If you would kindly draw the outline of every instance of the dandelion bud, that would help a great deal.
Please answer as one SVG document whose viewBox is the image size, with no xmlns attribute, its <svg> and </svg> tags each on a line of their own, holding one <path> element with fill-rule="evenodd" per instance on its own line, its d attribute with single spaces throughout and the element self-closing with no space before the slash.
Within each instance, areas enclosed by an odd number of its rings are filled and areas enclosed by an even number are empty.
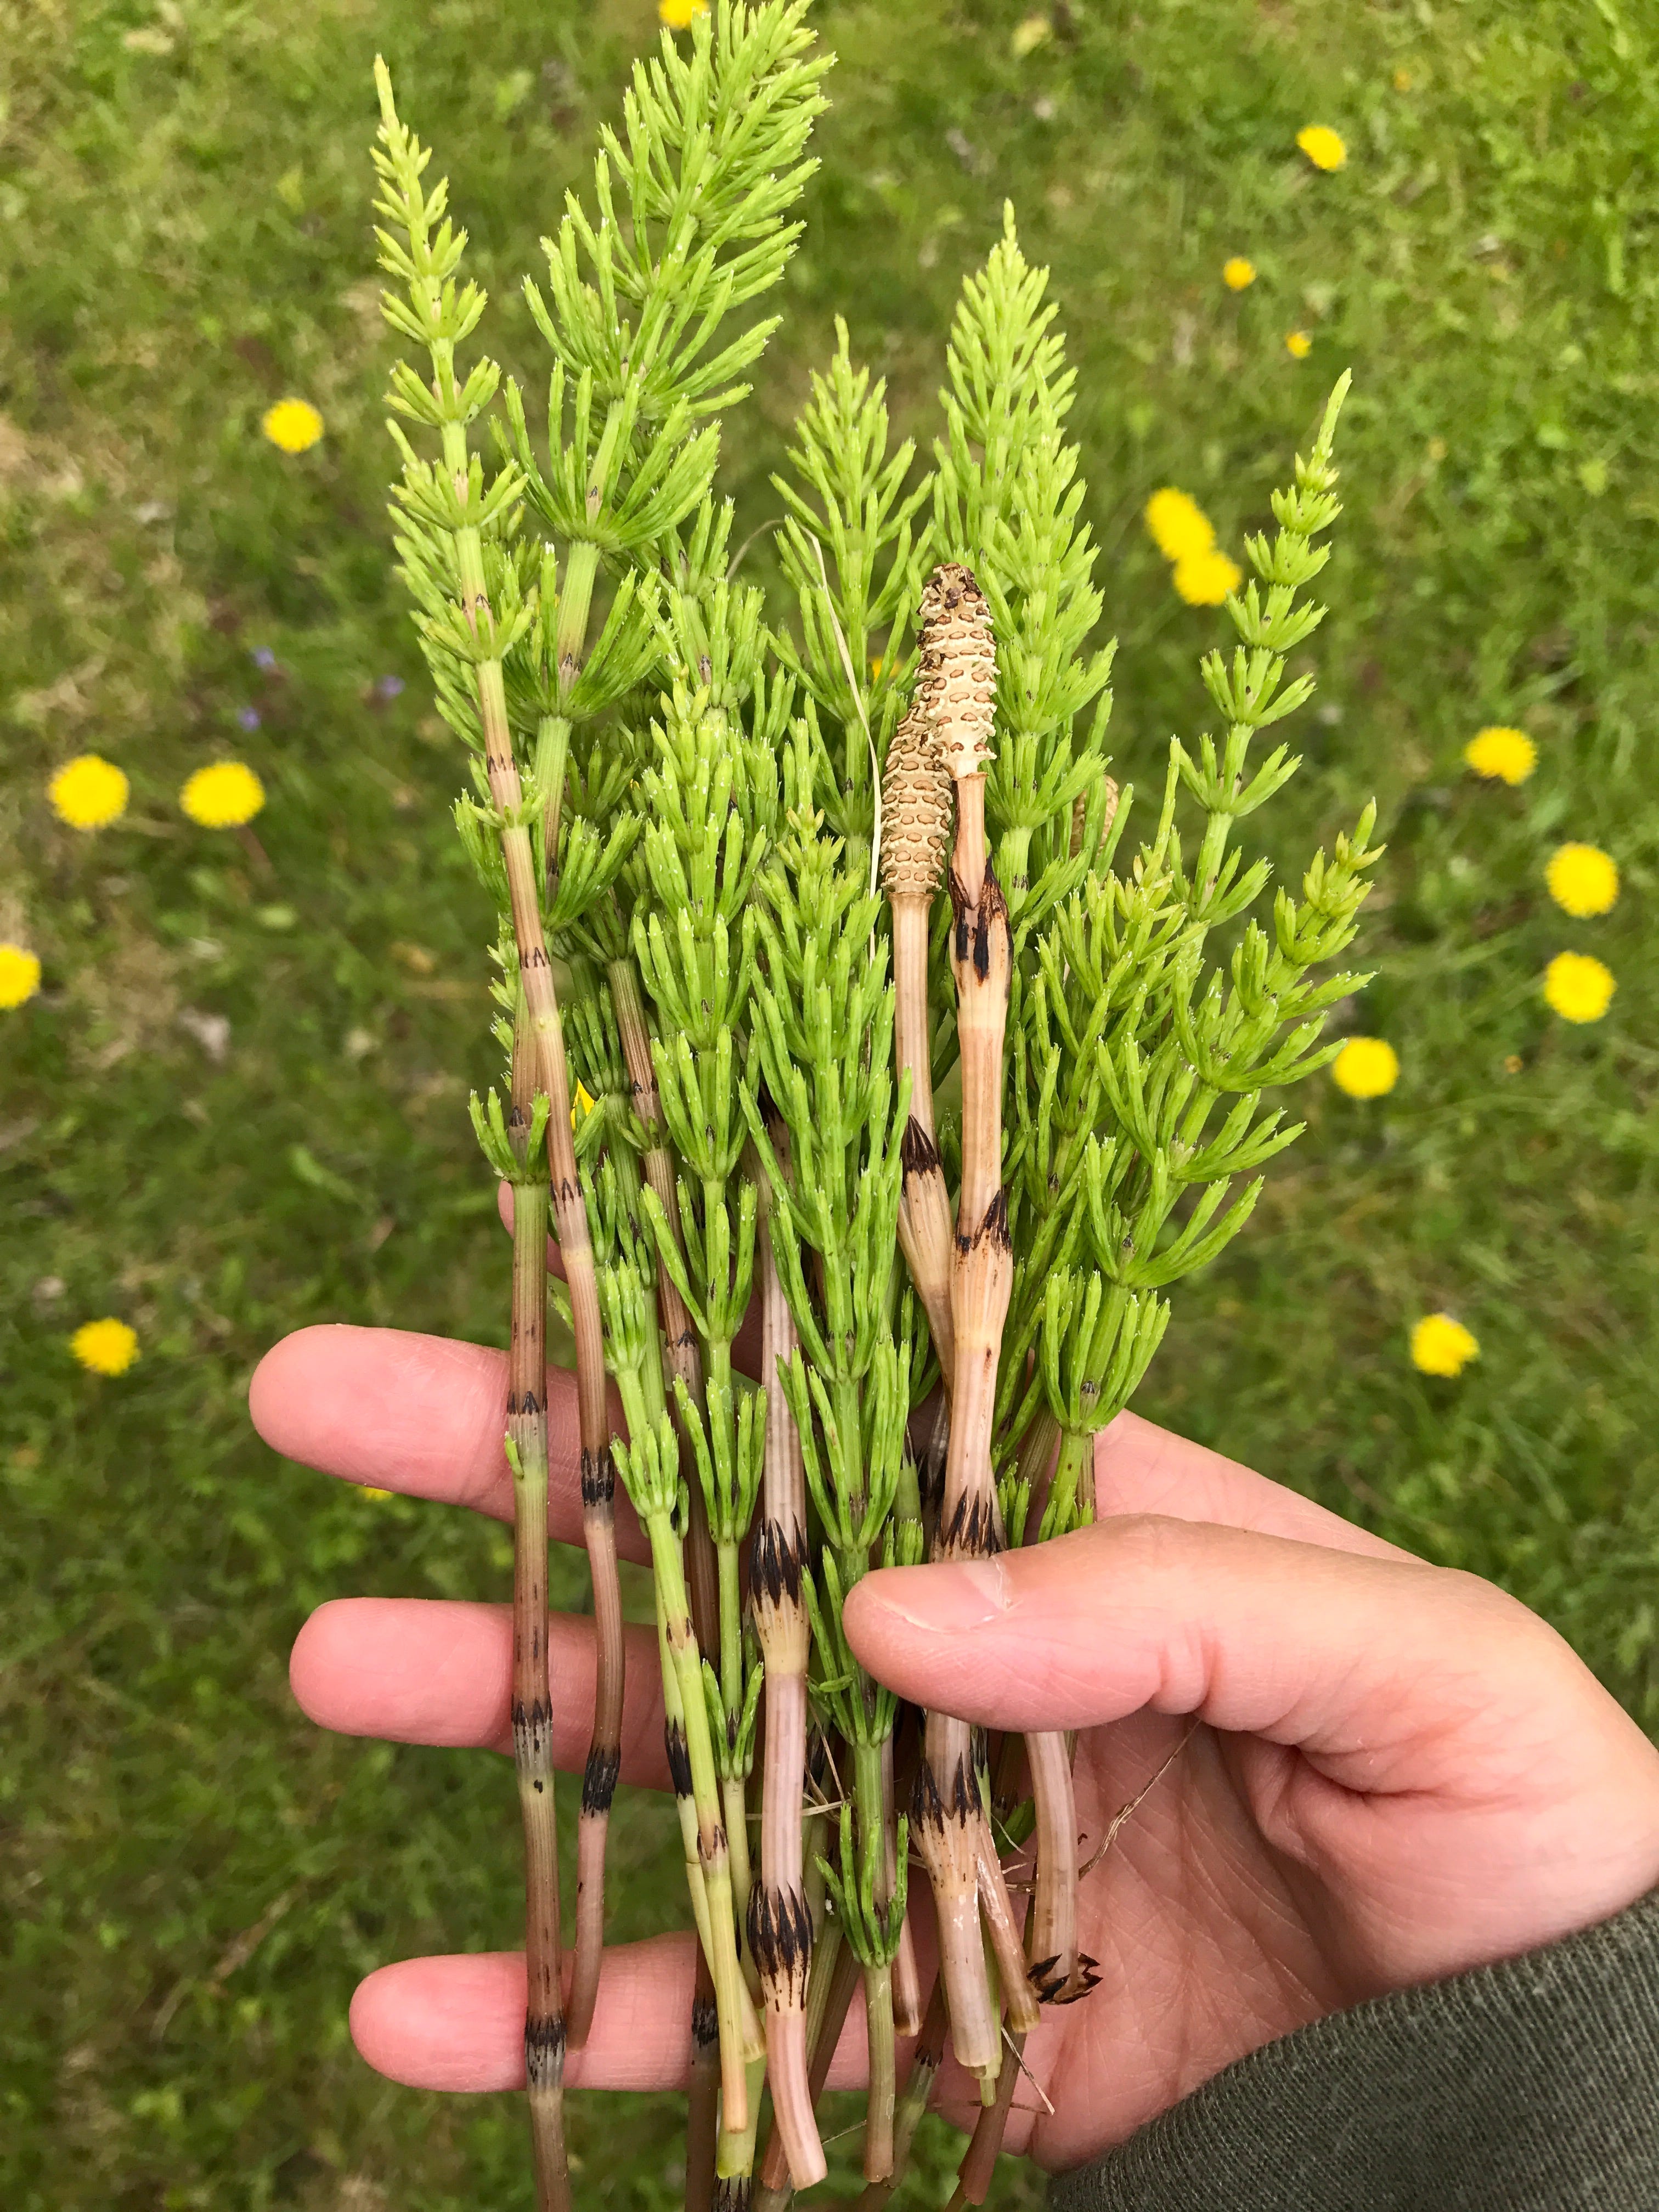
<svg viewBox="0 0 1659 2212">
<path fill-rule="evenodd" d="M 881 845 L 882 882 L 890 897 L 932 896 L 939 883 L 951 834 L 951 783 L 933 743 L 927 716 L 919 705 L 904 718 L 890 741 L 883 781 Z"/>
<path fill-rule="evenodd" d="M 981 775 L 992 755 L 995 684 L 995 656 L 988 608 L 971 570 L 951 562 L 934 568 L 921 600 L 921 672 L 918 702 L 932 722 L 938 757 L 954 780 Z"/>
</svg>

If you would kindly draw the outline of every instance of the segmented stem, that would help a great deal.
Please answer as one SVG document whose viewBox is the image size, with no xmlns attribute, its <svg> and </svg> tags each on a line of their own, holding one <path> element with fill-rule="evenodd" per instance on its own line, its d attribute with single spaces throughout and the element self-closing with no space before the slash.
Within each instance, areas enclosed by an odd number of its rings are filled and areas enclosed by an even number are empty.
<svg viewBox="0 0 1659 2212">
<path fill-rule="evenodd" d="M 649 1138 L 642 1159 L 645 1177 L 676 1237 L 679 1239 L 675 1167 L 666 1140 L 650 1039 L 635 963 L 630 956 L 610 963 L 606 969 L 635 1109 Z M 689 1485 L 690 1517 L 684 1550 L 693 1620 L 701 1649 L 712 1653 L 720 1649 L 717 1561 L 701 1484 L 693 1480 Z M 669 1378 L 682 1381 L 694 1405 L 704 1403 L 702 1366 L 690 1315 L 665 1268 L 658 1268 L 658 1293 Z M 671 1388 L 670 1404 L 678 1427 L 678 1401 Z"/>
<path fill-rule="evenodd" d="M 706 1948 L 699 1942 L 691 2014 L 691 2059 L 687 2127 L 684 2212 L 713 2212 L 716 2192 L 715 2163 L 719 2120 L 720 2048 L 718 2018 Z"/>
<path fill-rule="evenodd" d="M 1012 1255 L 1001 1170 L 1001 1103 L 1012 948 L 1007 908 L 990 859 L 984 826 L 984 772 L 991 727 L 995 665 L 982 595 L 965 568 L 936 570 L 923 599 L 922 686 L 936 718 L 936 738 L 956 784 L 956 830 L 949 879 L 963 1101 L 963 1163 L 951 1279 L 954 1376 L 944 1495 L 934 1542 L 935 1558 L 983 1556 L 1002 1541 L 990 1454 L 1001 1337 L 1012 1285 Z M 953 2045 L 959 2063 L 979 2075 L 982 2097 L 991 2099 L 1000 2062 L 1000 2034 L 981 1942 L 981 1901 L 992 1906 L 990 1932 L 1000 1958 L 1011 1918 L 965 1723 L 930 1712 L 917 1788 L 915 1833 L 933 1886 Z M 1009 1992 L 1011 2004 L 1024 1984 L 1023 1966 Z"/>
<path fill-rule="evenodd" d="M 816 2108 L 861 1972 L 859 1963 L 836 1923 L 830 1922 L 821 1932 L 813 1960 L 807 2002 L 806 2030 L 810 2053 L 807 2084 L 810 2104 Z M 775 2125 L 751 2196 L 751 2212 L 785 2212 L 793 2191 L 780 2131 Z"/>
<path fill-rule="evenodd" d="M 702 1660 L 691 1622 L 678 1539 L 666 1514 L 653 1514 L 647 1521 L 667 1652 L 678 1679 L 697 1826 L 698 1856 L 705 1895 L 708 1952 L 720 2031 L 723 2135 L 742 2135 L 748 2126 L 749 2106 L 746 2070 L 750 2061 L 763 2053 L 764 2042 L 738 1958 L 729 1850 L 702 1674 Z"/>
<path fill-rule="evenodd" d="M 803 1888 L 803 1829 L 810 1627 L 803 1589 L 807 1553 L 805 1476 L 799 1438 L 777 1374 L 797 1349 L 798 1335 L 775 1263 L 765 1217 L 770 1200 L 767 1178 L 758 1183 L 762 1217 L 757 1235 L 762 1331 L 761 1375 L 768 1393 L 761 1508 L 750 1549 L 750 1597 L 766 1673 L 760 1882 L 750 1892 L 747 1924 L 749 1950 L 760 1972 L 775 2122 L 773 2142 L 780 2146 L 794 2186 L 804 2189 L 823 2179 L 827 2170 L 808 2081 L 805 2010 L 813 1931 Z M 787 1136 L 779 1123 L 770 1132 L 779 1161 L 787 1159 Z"/>
<path fill-rule="evenodd" d="M 614 1525 L 614 1475 L 609 1449 L 602 1330 L 592 1247 L 572 1133 L 569 1085 L 556 987 L 544 936 L 531 830 L 520 819 L 523 793 L 508 721 L 501 663 L 493 659 L 477 665 L 477 699 L 490 793 L 502 820 L 501 842 L 529 1036 L 533 1045 L 537 1087 L 549 1096 L 547 1136 L 553 1217 L 565 1268 L 575 1343 L 584 1533 L 592 1578 L 598 1656 L 594 1728 L 584 1781 L 579 1826 L 576 1955 L 566 2025 L 570 2045 L 580 2048 L 591 2024 L 603 1947 L 605 1850 L 609 1813 L 619 1765 L 625 1653 Z M 463 610 L 476 631 L 488 611 L 479 532 L 467 527 L 455 536 Z M 467 495 L 465 431 L 453 423 L 444 429 L 445 460 L 462 499 Z"/>
<path fill-rule="evenodd" d="M 943 2057 L 948 2015 L 946 1991 L 943 1979 L 936 1978 L 895 2114 L 892 2166 L 887 2177 L 867 2185 L 858 2199 L 858 2212 L 880 2212 L 904 2178 L 916 2129 L 927 2111 Z"/>
<path fill-rule="evenodd" d="M 572 2203 L 564 2132 L 563 2073 L 566 2033 L 562 2003 L 559 1871 L 547 1644 L 548 1464 L 545 1346 L 547 1188 L 540 1176 L 515 1184 L 507 1442 L 514 1497 L 513 1736 L 525 1844 L 526 2000 L 524 2051 L 538 2200 L 543 2212 L 563 2212 Z M 522 1161 L 531 1121 L 530 1057 L 515 1038 L 509 1134 Z"/>
</svg>

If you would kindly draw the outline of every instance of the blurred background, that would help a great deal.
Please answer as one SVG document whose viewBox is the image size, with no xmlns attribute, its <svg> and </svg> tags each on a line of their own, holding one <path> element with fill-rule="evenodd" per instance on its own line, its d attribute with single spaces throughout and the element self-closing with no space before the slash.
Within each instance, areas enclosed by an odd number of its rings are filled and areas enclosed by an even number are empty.
<svg viewBox="0 0 1659 2212">
<path fill-rule="evenodd" d="M 0 1015 L 4 1763 L 0 1765 L 0 2200 L 13 2212 L 82 2208 L 528 2206 L 522 2113 L 509 2098 L 442 2101 L 382 2084 L 355 2058 L 344 2022 L 355 1979 L 388 1958 L 517 1941 L 520 1848 L 509 1770 L 478 1756 L 323 1739 L 290 1704 L 285 1654 L 310 1607 L 349 1591 L 504 1596 L 509 1537 L 456 1512 L 345 1488 L 271 1457 L 249 1431 L 244 1390 L 261 1351 L 301 1323 L 343 1318 L 503 1340 L 506 1255 L 464 1103 L 489 1075 L 482 902 L 447 817 L 462 769 L 429 705 L 386 544 L 386 340 L 368 228 L 371 57 L 380 49 L 471 233 L 493 350 L 537 384 L 538 344 L 516 289 L 659 24 L 651 4 L 372 0 L 0 0 L 0 938 L 42 963 L 39 989 Z M 780 334 L 724 450 L 751 574 L 769 577 L 770 471 L 840 313 L 907 430 L 928 440 L 952 300 L 1015 200 L 1027 252 L 1054 270 L 1117 662 L 1116 772 L 1146 781 L 1170 734 L 1206 726 L 1196 665 L 1225 616 L 1182 601 L 1141 516 L 1159 486 L 1189 492 L 1236 559 L 1340 369 L 1354 368 L 1316 703 L 1292 726 L 1306 768 L 1268 817 L 1275 854 L 1297 868 L 1375 793 L 1389 851 L 1358 950 L 1376 980 L 1338 1018 L 1398 1054 L 1395 1087 L 1358 1100 L 1321 1076 L 1297 1097 L 1311 1124 L 1226 1262 L 1183 1293 L 1140 1408 L 1436 1559 L 1496 1577 L 1553 1620 L 1650 1727 L 1657 1720 L 1652 936 L 1656 832 L 1659 33 L 1631 0 L 1081 0 L 1038 11 L 985 0 L 823 0 L 817 27 L 841 54 Z M 584 2201 L 664 2209 L 678 2202 L 675 2107 L 582 2098 L 573 2123 Z M 684 1921 L 671 1817 L 633 1796 L 612 1832 L 618 1934 Z M 250 835 L 191 820 L 178 796 L 194 769 L 231 758 L 266 790 Z M 1612 912 L 1576 919 L 1551 898 L 1545 869 L 1564 841 L 1603 848 L 1623 875 Z M 58 818 L 47 784 L 85 752 L 130 779 L 125 811 L 95 832 Z M 1602 962 L 1618 988 L 1601 1018 L 1563 1021 L 1541 988 L 1560 951 Z M 1455 1379 L 1413 1367 L 1412 1325 L 1443 1311 L 1480 1346 Z M 1463 748 L 1491 725 L 1526 732 L 1536 764 L 1518 783 L 1472 774 Z M 125 1323 L 138 1355 L 119 1375 L 92 1372 L 70 1340 L 91 1320 Z M 323 434 L 291 454 L 260 428 L 284 397 L 316 410 Z M 1297 147 L 1309 124 L 1339 133 L 1346 159 L 1323 170 Z M 902 2202 L 943 2203 L 941 2133 Z M 1037 2187 L 1006 2165 L 1000 2204 L 1036 2205 Z"/>
</svg>

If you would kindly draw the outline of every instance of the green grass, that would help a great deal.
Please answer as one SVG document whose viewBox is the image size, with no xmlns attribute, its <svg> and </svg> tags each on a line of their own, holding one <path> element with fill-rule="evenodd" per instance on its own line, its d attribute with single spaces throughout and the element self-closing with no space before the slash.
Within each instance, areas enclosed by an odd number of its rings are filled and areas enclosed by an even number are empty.
<svg viewBox="0 0 1659 2212">
<path fill-rule="evenodd" d="M 383 341 L 367 234 L 371 55 L 382 47 L 471 228 L 502 356 L 533 369 L 537 342 L 514 290 L 655 21 L 647 7 L 213 0 L 1 2 L 0 705 L 0 928 L 43 957 L 42 995 L 0 1023 L 3 1206 L 4 2013 L 0 2034 L 0 2203 L 36 2209 L 527 2205 L 521 2114 L 510 2099 L 443 2102 L 382 2085 L 354 2057 L 343 2021 L 354 1979 L 386 1958 L 514 1939 L 517 1840 L 507 1772 L 473 1757 L 321 1739 L 291 1708 L 285 1650 L 310 1606 L 349 1590 L 478 1595 L 506 1589 L 505 1536 L 437 1508 L 371 1501 L 271 1459 L 248 1431 L 242 1393 L 261 1349 L 301 1322 L 339 1316 L 501 1340 L 506 1260 L 462 1108 L 485 1073 L 483 915 L 447 818 L 459 765 L 428 714 L 384 543 Z M 1193 491 L 1236 552 L 1340 368 L 1355 368 L 1318 702 L 1295 726 L 1308 766 L 1271 819 L 1276 852 L 1294 860 L 1377 793 L 1390 854 L 1359 950 L 1377 978 L 1348 1018 L 1401 1050 L 1399 1089 L 1366 1107 L 1313 1085 L 1309 1130 L 1227 1263 L 1184 1294 L 1143 1406 L 1430 1554 L 1498 1577 L 1555 1620 L 1649 1725 L 1656 1723 L 1655 1012 L 1644 922 L 1658 857 L 1659 267 L 1647 161 L 1659 127 L 1659 40 L 1631 3 L 1098 0 L 1056 11 L 1053 38 L 1017 59 L 1018 6 L 825 0 L 819 26 L 842 54 L 782 336 L 725 453 L 743 533 L 775 512 L 765 480 L 837 311 L 925 435 L 952 295 L 1016 199 L 1029 252 L 1050 264 L 1080 379 L 1077 412 L 1118 659 L 1119 770 L 1146 779 L 1169 732 L 1203 726 L 1194 661 L 1220 623 L 1176 600 L 1138 513 L 1162 482 Z M 586 2201 L 667 2207 L 676 2200 L 672 2109 L 580 2100 L 574 2127 Z M 174 801 L 189 769 L 228 750 L 266 779 L 265 871 L 233 836 L 190 829 Z M 662 1812 L 629 1798 L 617 1831 L 619 1933 L 683 1917 Z M 52 765 L 95 747 L 132 776 L 129 818 L 94 839 L 58 826 L 42 796 Z M 1607 846 L 1626 888 L 1607 921 L 1570 923 L 1543 893 L 1543 860 L 1568 835 Z M 1544 1012 L 1537 976 L 1560 947 L 1596 951 L 1619 976 L 1609 1018 L 1573 1031 Z M 1456 1384 L 1417 1377 L 1404 1353 L 1410 1320 L 1444 1304 L 1474 1328 L 1483 1356 Z M 1483 722 L 1520 722 L 1539 740 L 1538 774 L 1513 793 L 1462 774 L 1461 744 Z M 113 1383 L 72 1365 L 68 1332 L 105 1312 L 136 1325 L 143 1359 Z M 298 462 L 261 441 L 258 414 L 287 390 L 316 401 L 329 435 Z M 1347 167 L 1316 176 L 1291 147 L 1310 119 L 1345 132 Z M 1262 274 L 1236 299 L 1218 272 L 1238 252 Z M 216 1061 L 179 1016 L 228 1022 Z M 943 2152 L 907 2202 L 942 2202 Z M 1000 2204 L 1037 2201 L 1011 2170 Z"/>
</svg>

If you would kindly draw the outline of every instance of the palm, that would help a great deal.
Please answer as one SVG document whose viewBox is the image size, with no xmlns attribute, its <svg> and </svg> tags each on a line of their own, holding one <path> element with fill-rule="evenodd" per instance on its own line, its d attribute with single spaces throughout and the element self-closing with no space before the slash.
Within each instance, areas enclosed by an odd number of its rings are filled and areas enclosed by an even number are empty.
<svg viewBox="0 0 1659 2212">
<path fill-rule="evenodd" d="M 848 1601 L 848 1631 L 864 1661 L 903 1693 L 1000 1729 L 1078 1729 L 1077 1796 L 1086 1855 L 1127 1801 L 1146 1794 L 1082 1886 L 1079 1929 L 1102 1981 L 1087 2001 L 1047 2013 L 1025 2052 L 1032 2085 L 1018 2099 L 1009 2140 L 1051 2167 L 1074 2163 L 1126 2134 L 1237 2057 L 1340 2006 L 1543 1942 L 1618 1910 L 1659 1879 L 1659 1756 L 1550 1630 L 1489 1586 L 1429 1568 L 1245 1469 L 1126 1416 L 1106 1438 L 1097 1465 L 1101 1526 L 984 1568 L 998 1592 L 970 1637 L 943 1631 L 928 1613 L 963 1569 L 921 1567 L 871 1577 Z M 392 1331 L 302 1330 L 267 1357 L 251 1394 L 256 1425 L 277 1449 L 344 1478 L 511 1516 L 511 1485 L 501 1451 L 506 1365 L 501 1354 Z M 291 1673 L 301 1705 L 325 1726 L 401 1741 L 509 1747 L 510 1625 L 506 1607 L 345 1599 L 319 1609 L 296 1644 Z M 393 2078 L 431 2088 L 509 2088 L 522 2081 L 523 1962 L 515 1954 L 407 1960 L 370 1975 L 353 2001 L 352 2031 L 368 2060 Z M 608 1953 L 592 2037 L 569 2064 L 573 2086 L 659 2088 L 684 2081 L 691 1978 L 690 1939 L 667 1938 Z M 630 1644 L 622 1780 L 659 1788 L 665 1780 L 654 1637 L 641 1629 Z M 588 1624 L 555 1616 L 548 1627 L 560 1762 L 580 1771 L 593 1659 Z M 574 1412 L 556 1395 L 550 1407 L 552 1533 L 580 1536 Z M 839 2053 L 831 2084 L 854 2081 L 862 2056 L 854 2031 Z M 966 2118 L 961 2081 L 946 2075 L 946 2108 Z M 641 1556 L 639 1531 L 619 1516 L 622 1550 Z"/>
</svg>

